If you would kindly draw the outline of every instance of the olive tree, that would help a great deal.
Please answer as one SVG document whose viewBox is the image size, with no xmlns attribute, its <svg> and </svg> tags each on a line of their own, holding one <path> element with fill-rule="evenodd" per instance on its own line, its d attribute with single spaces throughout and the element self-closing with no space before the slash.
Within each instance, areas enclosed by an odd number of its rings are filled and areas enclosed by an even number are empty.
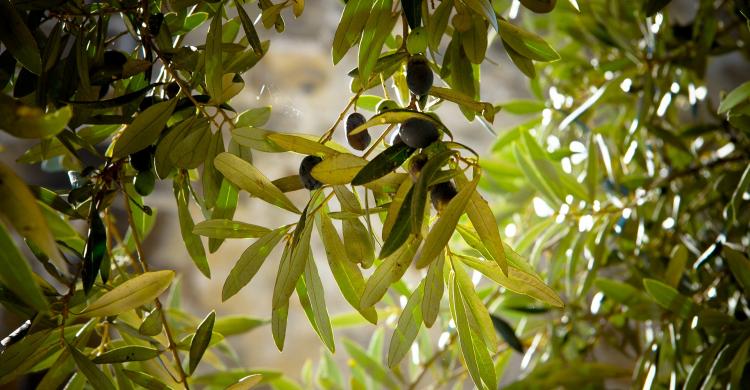
<svg viewBox="0 0 750 390">
<path fill-rule="evenodd" d="M 237 107 L 232 99 L 244 88 L 243 78 L 273 47 L 259 37 L 256 27 L 283 33 L 286 23 L 304 15 L 305 1 L 127 1 L 77 2 L 0 0 L 0 89 L 0 130 L 39 143 L 18 156 L 18 163 L 39 164 L 69 174 L 70 188 L 45 188 L 26 184 L 11 166 L 0 164 L 0 261 L 0 301 L 5 309 L 28 320 L 4 341 L 0 362 L 0 382 L 7 383 L 31 372 L 43 372 L 39 388 L 191 388 L 249 388 L 260 383 L 283 389 L 301 386 L 278 372 L 250 368 L 223 369 L 235 357 L 230 336 L 264 326 L 254 332 L 270 332 L 279 350 L 284 348 L 290 299 L 295 294 L 325 350 L 314 371 L 311 363 L 302 368 L 302 386 L 330 388 L 410 388 L 458 386 L 470 380 L 477 388 L 496 388 L 502 379 L 518 388 L 601 387 L 620 379 L 645 387 L 743 385 L 750 335 L 745 328 L 750 271 L 747 255 L 749 213 L 743 208 L 748 186 L 748 85 L 739 86 L 715 106 L 705 96 L 704 75 L 711 55 L 745 51 L 747 6 L 743 1 L 702 2 L 689 27 L 671 20 L 669 0 L 622 2 L 443 0 L 347 0 L 330 47 L 334 66 L 347 54 L 357 58 L 347 102 L 329 129 L 318 134 L 283 133 L 265 129 L 270 107 Z M 236 261 L 220 292 L 224 301 L 246 287 L 275 248 L 282 248 L 268 321 L 209 313 L 196 317 L 182 309 L 173 270 L 157 270 L 141 243 L 154 227 L 157 212 L 147 204 L 157 179 L 172 182 L 182 239 L 196 270 L 210 279 L 208 257 L 228 239 L 255 239 Z M 481 68 L 494 65 L 484 56 L 490 46 L 501 47 L 516 67 L 504 70 L 529 77 L 533 99 L 491 103 L 481 100 Z M 437 108 L 454 104 L 466 118 L 500 134 L 490 155 L 481 158 L 442 122 Z M 234 219 L 241 193 L 296 217 L 296 224 L 261 226 Z M 271 179 L 253 165 L 253 152 L 286 153 L 299 161 L 299 175 Z M 319 267 L 328 267 L 352 313 L 330 318 L 324 298 Z M 377 328 L 368 347 L 334 337 L 334 328 L 355 324 Z M 506 113 L 530 116 L 527 122 L 510 129 L 496 130 L 495 116 Z M 513 353 L 522 353 L 523 378 L 503 378 Z M 347 375 L 331 358 L 339 344 L 352 359 Z M 206 32 L 202 45 L 187 45 L 186 34 L 202 28 Z M 295 204 L 286 194 L 296 190 L 310 194 L 306 204 Z M 315 259 L 310 244 L 319 239 L 327 260 Z M 409 268 L 423 269 L 417 281 L 404 277 Z M 336 131 L 345 133 L 347 146 L 333 141 Z M 202 211 L 200 220 L 188 211 L 192 203 Z M 425 328 L 441 334 L 436 343 Z M 74 228 L 84 222 L 86 235 Z"/>
</svg>

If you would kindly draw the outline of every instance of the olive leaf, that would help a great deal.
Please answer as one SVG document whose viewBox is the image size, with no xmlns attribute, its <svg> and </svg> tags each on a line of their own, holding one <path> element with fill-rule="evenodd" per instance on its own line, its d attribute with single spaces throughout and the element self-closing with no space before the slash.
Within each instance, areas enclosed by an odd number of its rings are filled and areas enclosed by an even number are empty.
<svg viewBox="0 0 750 390">
<path fill-rule="evenodd" d="M 286 233 L 287 228 L 281 228 L 269 232 L 264 235 L 246 249 L 242 254 L 233 267 L 224 283 L 222 291 L 222 300 L 225 301 L 235 294 L 244 286 L 251 281 L 262 265 L 265 259 L 278 244 Z"/>
<path fill-rule="evenodd" d="M 393 29 L 397 19 L 392 16 L 392 0 L 374 0 L 362 34 L 359 49 L 359 59 L 358 64 L 359 74 L 360 80 L 368 80 L 382 49 L 383 45 Z"/>
<path fill-rule="evenodd" d="M 199 325 L 193 338 L 190 345 L 188 370 L 188 374 L 192 374 L 197 366 L 206 350 L 207 349 L 212 338 L 212 333 L 215 320 L 215 312 L 211 311 Z"/>
<path fill-rule="evenodd" d="M 136 361 L 143 361 L 152 359 L 158 356 L 162 351 L 152 348 L 132 345 L 111 349 L 95 357 L 92 362 L 96 364 L 106 364 Z"/>
<path fill-rule="evenodd" d="M 260 237 L 270 232 L 268 228 L 243 222 L 224 219 L 212 219 L 200 222 L 194 226 L 193 233 L 203 236 L 215 238 L 255 238 Z"/>
<path fill-rule="evenodd" d="M 90 361 L 87 356 L 86 356 L 76 348 L 67 343 L 66 345 L 67 349 L 73 358 L 77 367 L 78 367 L 79 372 L 83 374 L 91 385 L 98 389 L 110 390 L 114 390 L 116 389 L 111 380 Z"/>
<path fill-rule="evenodd" d="M 111 290 L 107 292 L 90 304 L 78 315 L 89 317 L 103 317 L 120 314 L 124 312 L 141 306 L 153 300 L 166 290 L 174 277 L 174 271 L 167 270 L 159 271 L 146 272 L 130 279 L 125 281 Z"/>
<path fill-rule="evenodd" d="M 421 304 L 423 297 L 425 282 L 423 281 L 412 293 L 409 297 L 406 304 L 403 309 L 391 339 L 388 351 L 387 364 L 390 367 L 395 367 L 403 358 L 410 349 L 420 329 L 422 321 L 422 315 Z"/>
<path fill-rule="evenodd" d="M 35 309 L 44 312 L 48 310 L 48 303 L 39 286 L 34 280 L 34 274 L 29 265 L 21 254 L 3 225 L 0 223 L 0 282 L 14 293 L 23 301 Z"/>
<path fill-rule="evenodd" d="M 145 148 L 155 142 L 158 138 L 175 108 L 177 103 L 177 99 L 171 99 L 166 101 L 154 104 L 136 116 L 136 118 L 128 125 L 118 132 L 113 142 L 111 150 L 111 156 L 116 159 L 122 158 Z"/>
</svg>

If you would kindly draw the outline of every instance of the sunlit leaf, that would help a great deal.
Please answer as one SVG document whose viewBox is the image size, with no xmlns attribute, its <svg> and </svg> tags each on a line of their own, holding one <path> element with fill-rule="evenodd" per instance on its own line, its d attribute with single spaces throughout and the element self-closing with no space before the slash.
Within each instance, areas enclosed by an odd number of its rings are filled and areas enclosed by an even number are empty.
<svg viewBox="0 0 750 390">
<path fill-rule="evenodd" d="M 560 59 L 559 54 L 543 39 L 537 35 L 522 29 L 516 25 L 500 19 L 499 24 L 499 33 L 505 43 L 522 56 L 534 60 L 548 62 Z"/>
<path fill-rule="evenodd" d="M 166 270 L 159 271 L 147 272 L 127 280 L 113 289 L 107 292 L 85 308 L 79 315 L 90 317 L 104 317 L 114 315 L 136 308 L 152 301 L 162 293 L 170 284 L 174 276 L 174 271 Z"/>
<path fill-rule="evenodd" d="M 394 252 L 383 260 L 383 262 L 376 268 L 374 272 L 367 280 L 361 300 L 360 307 L 368 307 L 372 306 L 380 300 L 387 291 L 391 284 L 401 279 L 404 274 L 411 263 L 420 241 L 412 237 L 407 242 Z"/>
<path fill-rule="evenodd" d="M 424 283 L 421 283 L 412 293 L 403 309 L 391 339 L 388 351 L 387 365 L 394 368 L 404 357 L 410 349 L 420 329 L 422 321 L 422 315 L 421 304 L 423 297 Z"/>
<path fill-rule="evenodd" d="M 38 284 L 34 282 L 33 272 L 28 264 L 21 254 L 3 225 L 0 223 L 0 281 L 6 287 L 15 293 L 23 301 L 35 309 L 44 312 L 48 309 L 48 303 L 41 290 Z"/>
<path fill-rule="evenodd" d="M 370 356 L 360 347 L 355 343 L 347 339 L 344 339 L 344 346 L 348 353 L 354 361 L 364 369 L 368 376 L 369 376 L 387 388 L 397 388 L 398 384 L 385 367 L 378 361 L 377 361 Z"/>
<path fill-rule="evenodd" d="M 224 283 L 222 291 L 222 300 L 225 301 L 234 295 L 252 279 L 258 271 L 269 254 L 279 243 L 286 233 L 287 228 L 280 228 L 267 233 L 246 249 L 240 257 L 233 267 Z"/>
<path fill-rule="evenodd" d="M 154 143 L 158 138 L 175 108 L 177 103 L 177 99 L 172 99 L 167 101 L 156 103 L 140 113 L 136 117 L 131 123 L 118 132 L 113 141 L 111 152 L 112 157 L 118 159 L 141 150 Z"/>
<path fill-rule="evenodd" d="M 339 153 L 325 158 L 313 168 L 311 173 L 313 177 L 323 183 L 336 185 L 349 184 L 355 178 L 362 168 L 369 163 L 366 159 L 347 153 Z"/>
<path fill-rule="evenodd" d="M 424 323 L 429 329 L 434 324 L 438 316 L 440 309 L 440 304 L 444 291 L 444 284 L 443 271 L 445 263 L 445 254 L 441 252 L 438 256 L 437 260 L 431 263 L 428 268 L 426 276 L 424 280 L 424 295 L 421 304 L 421 311 Z"/>
<path fill-rule="evenodd" d="M 363 31 L 359 49 L 359 57 L 358 66 L 360 79 L 364 80 L 368 80 L 370 75 L 381 52 L 383 44 L 393 28 L 397 19 L 392 16 L 392 0 L 374 0 L 371 8 Z"/>
<path fill-rule="evenodd" d="M 243 222 L 223 219 L 212 219 L 200 222 L 194 226 L 192 233 L 208 237 L 219 238 L 255 238 L 260 237 L 270 232 L 268 228 Z"/>
<path fill-rule="evenodd" d="M 79 372 L 83 374 L 91 385 L 98 389 L 102 389 L 106 390 L 110 389 L 114 390 L 116 389 L 109 378 L 101 371 L 82 353 L 74 347 L 68 344 L 67 348 L 74 360 Z"/>
</svg>

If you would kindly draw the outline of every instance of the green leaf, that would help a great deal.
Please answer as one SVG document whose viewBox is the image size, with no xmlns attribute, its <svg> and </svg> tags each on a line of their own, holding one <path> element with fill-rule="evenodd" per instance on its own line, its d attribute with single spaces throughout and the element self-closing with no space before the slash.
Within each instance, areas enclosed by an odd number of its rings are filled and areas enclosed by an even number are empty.
<svg viewBox="0 0 750 390">
<path fill-rule="evenodd" d="M 438 256 L 437 260 L 431 263 L 428 268 L 426 276 L 424 280 L 424 296 L 421 305 L 421 313 L 426 327 L 430 328 L 435 322 L 440 310 L 440 304 L 444 291 L 444 280 L 443 275 L 445 259 L 444 252 L 441 252 Z"/>
<path fill-rule="evenodd" d="M 165 384 L 154 376 L 141 372 L 124 369 L 123 371 L 128 378 L 136 384 L 147 389 L 152 390 L 170 390 L 170 387 Z"/>
<path fill-rule="evenodd" d="M 422 229 L 423 222 L 425 218 L 425 208 L 427 202 L 428 186 L 432 179 L 456 152 L 449 150 L 445 150 L 430 157 L 419 173 L 416 183 L 414 184 L 411 199 L 410 218 L 411 234 L 420 234 Z"/>
<path fill-rule="evenodd" d="M 238 190 L 232 183 L 225 179 L 222 179 L 214 208 L 211 214 L 211 219 L 230 219 L 233 217 L 238 201 Z M 224 240 L 209 238 L 209 251 L 212 253 L 216 251 Z"/>
<path fill-rule="evenodd" d="M 74 360 L 79 372 L 83 374 L 91 385 L 97 389 L 109 390 L 107 389 L 115 390 L 116 388 L 107 376 L 94 365 L 86 356 L 73 346 L 66 344 L 68 350 Z"/>
<path fill-rule="evenodd" d="M 335 344 L 331 325 L 324 298 L 324 294 L 322 282 L 319 275 L 311 251 L 308 260 L 305 265 L 305 270 L 302 278 L 298 280 L 296 287 L 302 306 L 304 307 L 310 321 L 320 338 L 331 353 L 335 352 Z"/>
<path fill-rule="evenodd" d="M 562 301 L 553 289 L 547 286 L 539 277 L 515 267 L 512 263 L 507 276 L 504 275 L 496 263 L 463 256 L 460 256 L 461 261 L 470 267 L 477 270 L 492 280 L 508 289 L 517 293 L 526 295 L 556 307 L 563 307 L 564 305 Z M 511 250 L 506 244 L 505 249 L 507 255 Z"/>
<path fill-rule="evenodd" d="M 242 378 L 236 383 L 231 385 L 226 388 L 226 390 L 248 390 L 252 388 L 256 385 L 260 383 L 264 378 L 262 374 L 253 374 Z"/>
<path fill-rule="evenodd" d="M 155 336 L 162 332 L 163 322 L 161 311 L 157 307 L 148 313 L 139 327 L 138 332 L 146 336 Z"/>
<path fill-rule="evenodd" d="M 158 143 L 156 149 L 154 157 L 154 167 L 158 176 L 163 179 L 167 177 L 175 167 L 171 157 L 171 153 L 179 142 L 187 136 L 192 128 L 199 121 L 203 119 L 192 116 L 190 118 L 178 123 L 170 128 Z"/>
<path fill-rule="evenodd" d="M 41 312 L 46 312 L 48 308 L 48 303 L 35 279 L 33 272 L 14 243 L 4 226 L 0 223 L 0 282 L 20 299 L 33 308 Z"/>
<path fill-rule="evenodd" d="M 224 283 L 222 291 L 222 301 L 225 301 L 234 295 L 252 279 L 258 271 L 269 254 L 278 244 L 287 232 L 287 228 L 283 227 L 269 232 L 260 238 L 245 250 L 233 267 Z"/>
<path fill-rule="evenodd" d="M 722 100 L 718 108 L 717 113 L 720 114 L 724 114 L 733 108 L 746 101 L 750 96 L 750 82 L 745 82 L 727 94 Z"/>
<path fill-rule="evenodd" d="M 162 293 L 170 284 L 174 276 L 174 271 L 168 270 L 145 272 L 126 281 L 104 294 L 95 301 L 87 306 L 80 314 L 87 317 L 103 317 L 116 315 L 141 306 L 152 301 Z"/>
<path fill-rule="evenodd" d="M 386 368 L 378 361 L 369 356 L 366 351 L 365 351 L 355 343 L 347 339 L 343 339 L 344 346 L 350 356 L 356 363 L 358 365 L 364 368 L 365 372 L 372 378 L 387 388 L 394 389 L 399 387 L 398 385 Z"/>
<path fill-rule="evenodd" d="M 495 108 L 490 103 L 477 101 L 474 98 L 454 89 L 438 87 L 437 85 L 430 88 L 429 94 L 437 98 L 450 101 L 475 112 L 480 115 L 490 115 L 491 119 L 494 115 Z"/>
<path fill-rule="evenodd" d="M 311 173 L 313 177 L 323 183 L 327 184 L 338 185 L 349 184 L 368 163 L 367 159 L 347 153 L 339 153 L 324 158 L 323 160 L 313 167 Z"/>
<path fill-rule="evenodd" d="M 335 33 L 332 45 L 332 53 L 333 63 L 337 64 L 354 44 L 359 40 L 366 23 L 372 7 L 372 2 L 367 0 L 350 0 L 345 7 Z"/>
<path fill-rule="evenodd" d="M 227 153 L 221 153 L 216 158 L 214 162 L 217 169 L 229 180 L 240 188 L 261 199 L 269 203 L 296 213 L 301 213 L 288 198 L 265 176 L 256 168 L 249 163 L 234 155 Z"/>
<path fill-rule="evenodd" d="M 740 213 L 744 195 L 750 187 L 750 164 L 748 164 L 743 173 L 739 182 L 732 195 L 731 200 L 724 210 L 725 218 L 733 223 L 735 222 L 736 216 Z"/>
<path fill-rule="evenodd" d="M 106 230 L 97 210 L 96 205 L 92 204 L 89 217 L 89 229 L 88 236 L 84 252 L 83 267 L 81 271 L 81 278 L 83 287 L 86 294 L 88 294 L 95 281 L 96 278 L 100 271 L 103 260 L 107 255 L 107 239 Z M 107 278 L 103 275 L 108 275 L 108 270 L 102 270 L 102 279 L 106 284 Z"/>
<path fill-rule="evenodd" d="M 493 315 L 491 315 L 492 322 L 495 329 L 501 336 L 509 346 L 515 350 L 520 353 L 524 353 L 523 343 L 519 340 L 513 329 L 513 327 L 500 317 Z"/>
<path fill-rule="evenodd" d="M 482 383 L 476 352 L 474 348 L 474 341 L 472 337 L 468 317 L 461 294 L 453 273 L 449 275 L 449 299 L 452 316 L 454 320 L 458 334 L 460 349 L 465 364 L 469 373 L 477 388 L 481 389 L 485 388 Z"/>
<path fill-rule="evenodd" d="M 234 120 L 235 126 L 236 128 L 247 127 L 259 127 L 265 125 L 268 121 L 270 117 L 272 110 L 271 106 L 266 106 L 262 107 L 259 107 L 247 110 L 238 115 Z"/>
<path fill-rule="evenodd" d="M 357 219 L 346 219 L 342 221 L 343 233 L 343 239 L 347 244 L 345 248 L 349 261 L 362 264 L 364 268 L 369 268 L 372 264 L 374 260 L 374 243 L 370 233 L 361 220 Z M 362 211 L 358 200 L 354 194 L 344 186 L 334 186 L 334 191 L 343 211 L 358 213 Z"/>
<path fill-rule="evenodd" d="M 219 153 L 224 152 L 224 141 L 222 131 L 218 131 L 211 136 L 205 158 L 202 178 L 202 182 L 205 208 L 210 209 L 214 209 L 216 205 L 223 179 L 222 175 L 218 172 L 214 166 L 214 159 Z M 213 253 L 215 251 L 213 241 L 209 240 L 209 251 Z"/>
<path fill-rule="evenodd" d="M 212 337 L 213 328 L 215 320 L 215 312 L 211 311 L 199 325 L 193 338 L 190 346 L 189 357 L 188 374 L 192 374 L 195 370 L 209 345 Z"/>
<path fill-rule="evenodd" d="M 411 237 L 408 241 L 392 254 L 385 258 L 368 279 L 365 286 L 360 304 L 361 307 L 371 307 L 381 299 L 387 291 L 390 285 L 400 280 L 408 268 L 412 261 L 420 242 L 417 238 Z"/>
<path fill-rule="evenodd" d="M 222 79 L 224 72 L 222 58 L 222 23 L 223 3 L 218 9 L 214 15 L 207 34 L 205 44 L 205 79 L 207 92 L 211 97 L 213 102 L 217 104 L 222 103 L 220 100 L 222 95 Z"/>
<path fill-rule="evenodd" d="M 487 348 L 494 352 L 497 348 L 498 341 L 494 329 L 493 323 L 489 313 L 484 304 L 475 291 L 471 278 L 466 272 L 461 261 L 452 261 L 452 268 L 455 274 L 455 280 L 459 288 L 466 308 L 473 319 L 471 322 L 472 328 L 481 336 L 481 340 L 486 344 Z"/>
<path fill-rule="evenodd" d="M 156 103 L 137 115 L 135 119 L 128 125 L 121 130 L 115 137 L 111 151 L 111 156 L 116 159 L 124 158 L 126 156 L 141 150 L 154 143 L 158 138 L 175 108 L 178 99 L 172 99 L 167 101 Z"/>
<path fill-rule="evenodd" d="M 176 168 L 193 169 L 203 164 L 207 157 L 213 136 L 210 130 L 209 122 L 205 120 L 201 120 L 188 131 L 183 137 L 175 142 L 173 147 L 169 154 L 169 159 Z"/>
<path fill-rule="evenodd" d="M 51 112 L 46 113 L 37 107 L 27 106 L 6 96 L 2 95 L 0 98 L 0 129 L 5 131 L 14 136 L 19 138 L 34 139 L 39 139 L 43 138 L 48 139 L 58 134 L 65 129 L 73 115 L 73 112 L 70 106 L 66 106 Z"/>
<path fill-rule="evenodd" d="M 359 48 L 359 59 L 358 63 L 359 75 L 360 80 L 368 80 L 379 57 L 384 43 L 391 32 L 398 18 L 393 17 L 392 12 L 392 0 L 374 0 L 366 23 L 362 35 Z"/>
<path fill-rule="evenodd" d="M 684 245 L 678 244 L 673 249 L 670 255 L 670 260 L 665 275 L 665 279 L 666 283 L 674 287 L 677 287 L 687 264 L 688 257 L 688 253 L 687 249 Z"/>
<path fill-rule="evenodd" d="M 296 242 L 293 243 L 291 256 L 283 257 L 280 263 L 274 286 L 272 306 L 275 309 L 288 305 L 288 301 L 295 288 L 297 281 L 304 272 L 306 263 L 309 259 L 310 240 L 313 226 L 312 220 L 307 221 L 309 204 L 301 216 L 295 232 L 295 236 Z"/>
<path fill-rule="evenodd" d="M 224 219 L 211 219 L 196 224 L 193 229 L 193 233 L 203 236 L 215 238 L 256 238 L 261 237 L 269 233 L 270 229 L 264 227 L 243 222 Z"/>
<path fill-rule="evenodd" d="M 263 54 L 263 49 L 257 32 L 252 21 L 244 9 L 242 5 L 236 0 L 234 0 L 234 4 L 236 8 L 245 33 L 246 38 L 256 54 L 260 56 Z"/>
<path fill-rule="evenodd" d="M 199 236 L 193 233 L 194 223 L 188 207 L 190 196 L 190 192 L 187 181 L 183 176 L 178 179 L 175 179 L 173 188 L 178 210 L 178 216 L 181 234 L 187 250 L 192 260 L 201 273 L 208 278 L 212 277 L 202 241 Z"/>
<path fill-rule="evenodd" d="M 162 351 L 152 348 L 133 345 L 115 348 L 95 357 L 92 361 L 96 364 L 106 364 L 126 362 L 137 361 L 143 361 L 152 359 L 158 356 Z"/>
<path fill-rule="evenodd" d="M 400 204 L 399 209 L 392 211 L 397 213 L 395 219 L 393 219 L 392 226 L 381 248 L 379 258 L 386 258 L 403 246 L 412 231 L 411 226 L 411 212 L 413 192 L 413 186 L 411 186 Z"/>
<path fill-rule="evenodd" d="M 482 19 L 477 14 L 471 15 L 472 25 L 470 29 L 461 35 L 462 41 L 462 46 L 465 53 L 470 62 L 474 64 L 481 64 L 484 60 L 488 44 L 487 27 Z"/>
<path fill-rule="evenodd" d="M 361 169 L 351 181 L 351 185 L 362 185 L 368 183 L 385 176 L 390 173 L 403 164 L 416 149 L 410 147 L 403 143 L 399 143 L 389 147 L 376 156 Z"/>
<path fill-rule="evenodd" d="M 499 33 L 504 43 L 505 43 L 522 56 L 532 60 L 547 62 L 559 60 L 560 56 L 544 39 L 515 25 L 503 20 L 499 20 Z"/>
<path fill-rule="evenodd" d="M 43 71 L 40 52 L 35 39 L 32 33 L 21 16 L 17 11 L 17 6 L 9 1 L 0 1 L 0 40 L 18 62 L 31 72 L 37 75 L 41 75 Z"/>
<path fill-rule="evenodd" d="M 425 285 L 423 281 L 412 293 L 403 309 L 391 339 L 388 352 L 387 365 L 392 368 L 397 366 L 407 353 L 411 347 L 420 329 L 422 321 L 422 315 L 421 304 L 423 300 Z"/>
<path fill-rule="evenodd" d="M 750 262 L 744 254 L 726 247 L 722 248 L 722 255 L 726 260 L 733 275 L 745 293 L 745 296 L 750 296 Z"/>
<path fill-rule="evenodd" d="M 276 309 L 272 309 L 271 325 L 272 329 L 272 334 L 276 345 L 280 352 L 282 351 L 284 346 L 287 322 L 288 314 L 288 303 Z"/>
<path fill-rule="evenodd" d="M 377 313 L 373 307 L 360 308 L 360 302 L 365 284 L 364 279 L 361 272 L 357 266 L 348 260 L 343 244 L 330 218 L 326 213 L 322 212 L 315 215 L 316 222 L 325 250 L 331 271 L 342 294 L 349 304 L 360 312 L 363 317 L 374 324 L 377 324 Z"/>
<path fill-rule="evenodd" d="M 649 279 L 647 278 L 643 280 L 643 284 L 647 292 L 657 304 L 683 318 L 689 318 L 697 309 L 696 305 L 688 298 L 682 295 L 676 290 L 670 286 L 654 279 Z"/>
<path fill-rule="evenodd" d="M 217 318 L 214 325 L 213 331 L 221 334 L 225 337 L 236 335 L 248 332 L 256 328 L 269 323 L 269 320 L 265 319 L 261 319 L 245 316 L 235 315 L 233 316 L 228 316 Z"/>
<path fill-rule="evenodd" d="M 274 134 L 274 132 L 267 130 L 254 127 L 237 127 L 232 130 L 232 138 L 237 144 L 260 151 L 271 153 L 283 152 L 285 149 L 271 141 L 268 137 L 270 134 Z"/>
<path fill-rule="evenodd" d="M 453 0 L 442 0 L 435 10 L 432 15 L 427 16 L 425 22 L 428 34 L 429 46 L 432 52 L 437 52 L 441 40 L 447 27 L 453 7 Z"/>
<path fill-rule="evenodd" d="M 266 138 L 284 150 L 291 151 L 305 155 L 316 155 L 322 157 L 330 156 L 338 154 L 339 152 L 318 142 L 293 134 L 286 134 L 270 132 L 266 136 Z"/>
<path fill-rule="evenodd" d="M 463 0 L 467 6 L 471 8 L 476 13 L 483 16 L 497 32 L 501 32 L 502 24 L 499 28 L 497 18 L 494 10 L 489 0 Z M 500 22 L 503 23 L 502 19 Z"/>
<path fill-rule="evenodd" d="M 417 268 L 422 268 L 428 265 L 435 260 L 446 245 L 455 230 L 459 219 L 464 212 L 471 197 L 474 193 L 478 182 L 478 175 L 474 180 L 458 192 L 458 193 L 448 204 L 426 237 L 422 252 L 416 262 Z"/>
<path fill-rule="evenodd" d="M 34 196 L 23 180 L 12 171 L 7 165 L 0 163 L 0 215 L 14 227 L 18 234 L 30 241 L 50 258 L 59 270 L 66 270 L 66 263 L 58 249 L 53 236 Z M 36 301 L 35 305 L 42 304 L 37 300 L 38 296 L 32 295 L 28 298 Z M 8 254 L 8 261 L 17 262 L 18 259 L 12 259 L 13 254 Z M 46 303 L 41 306 L 35 306 L 40 309 L 46 307 Z"/>
</svg>

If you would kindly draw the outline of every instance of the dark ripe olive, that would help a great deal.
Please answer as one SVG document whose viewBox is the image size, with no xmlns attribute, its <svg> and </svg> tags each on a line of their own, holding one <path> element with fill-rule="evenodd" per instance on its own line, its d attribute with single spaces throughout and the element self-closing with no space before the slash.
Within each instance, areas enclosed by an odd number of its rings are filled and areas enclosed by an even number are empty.
<svg viewBox="0 0 750 390">
<path fill-rule="evenodd" d="M 153 160 L 155 149 L 156 148 L 152 145 L 130 155 L 130 163 L 133 168 L 140 172 L 152 170 L 151 169 L 153 165 Z"/>
<path fill-rule="evenodd" d="M 438 139 L 439 135 L 438 130 L 432 122 L 417 118 L 412 118 L 402 122 L 400 129 L 399 134 L 405 144 L 413 148 L 423 148 L 428 146 Z"/>
<path fill-rule="evenodd" d="M 300 178 L 305 188 L 309 190 L 314 190 L 320 188 L 323 184 L 317 180 L 312 176 L 311 172 L 314 166 L 321 162 L 323 160 L 319 157 L 310 155 L 305 157 L 300 164 L 299 173 Z"/>
<path fill-rule="evenodd" d="M 351 114 L 347 118 L 346 123 L 347 139 L 350 146 L 355 149 L 361 151 L 366 149 L 369 145 L 371 141 L 371 138 L 367 129 L 356 134 L 349 134 L 355 129 L 366 122 L 366 118 L 361 114 L 356 112 Z"/>
<path fill-rule="evenodd" d="M 416 182 L 422 169 L 427 162 L 429 158 L 424 153 L 420 153 L 411 157 L 409 164 L 409 173 L 411 177 L 412 181 Z"/>
<path fill-rule="evenodd" d="M 400 107 L 395 101 L 388 99 L 384 100 L 377 104 L 376 111 L 379 113 L 396 109 L 400 108 Z"/>
<path fill-rule="evenodd" d="M 434 79 L 433 73 L 428 64 L 427 59 L 423 56 L 412 56 L 407 64 L 406 77 L 407 85 L 410 91 L 417 96 L 426 95 L 432 86 Z"/>
<path fill-rule="evenodd" d="M 158 35 L 164 19 L 164 13 L 157 13 L 155 14 L 149 15 L 148 20 L 148 30 L 151 35 Z"/>
<path fill-rule="evenodd" d="M 395 132 L 392 136 L 390 141 L 390 145 L 394 145 L 398 144 L 403 143 L 403 141 L 400 135 L 400 132 Z"/>
<path fill-rule="evenodd" d="M 180 87 L 178 83 L 173 81 L 174 82 L 169 83 L 166 88 L 165 90 L 166 94 L 170 99 L 173 98 L 178 95 L 179 91 L 180 91 Z"/>
<path fill-rule="evenodd" d="M 430 193 L 431 201 L 434 208 L 439 212 L 443 210 L 450 201 L 452 199 L 456 196 L 457 192 L 456 188 L 452 181 L 445 182 L 439 183 L 433 186 Z"/>
<path fill-rule="evenodd" d="M 146 171 L 141 171 L 134 177 L 133 184 L 136 192 L 142 196 L 146 196 L 153 192 L 155 185 L 155 173 L 151 170 L 144 170 Z"/>
<path fill-rule="evenodd" d="M 520 2 L 528 9 L 536 13 L 549 13 L 554 9 L 556 4 L 556 0 L 521 0 Z"/>
</svg>

